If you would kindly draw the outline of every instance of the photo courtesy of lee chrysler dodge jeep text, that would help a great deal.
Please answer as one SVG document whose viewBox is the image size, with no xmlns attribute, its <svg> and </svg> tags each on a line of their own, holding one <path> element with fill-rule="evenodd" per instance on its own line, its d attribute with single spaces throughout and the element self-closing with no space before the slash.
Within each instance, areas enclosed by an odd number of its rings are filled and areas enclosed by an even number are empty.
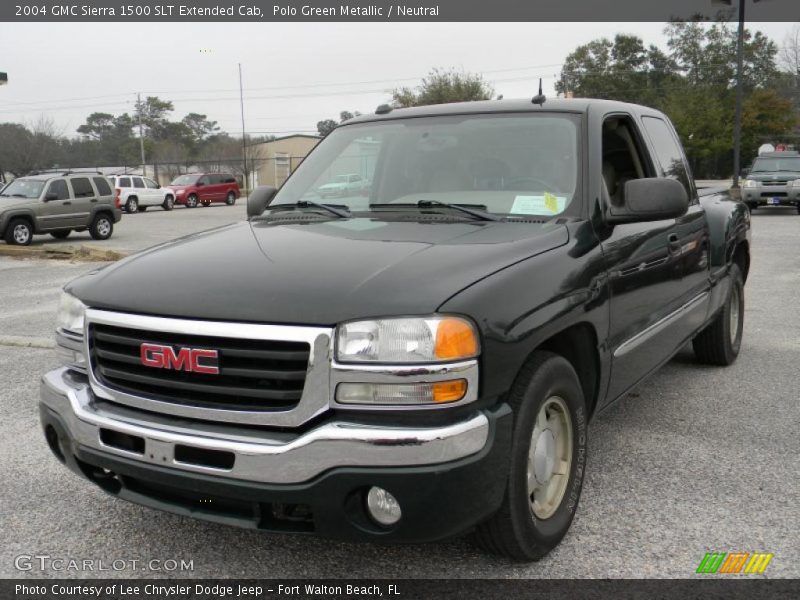
<svg viewBox="0 0 800 600">
<path fill-rule="evenodd" d="M 519 560 L 537 560 L 557 545 L 568 530 L 576 511 L 587 464 L 587 422 L 692 342 L 699 362 L 726 366 L 736 359 L 742 340 L 745 284 L 750 264 L 750 215 L 745 205 L 719 193 L 699 196 L 675 130 L 664 114 L 645 107 L 603 100 L 547 100 L 535 98 L 395 109 L 383 105 L 373 114 L 350 119 L 322 140 L 280 189 L 258 188 L 248 199 L 248 221 L 189 236 L 151 249 L 74 280 L 65 287 L 56 337 L 66 364 L 44 376 L 41 388 L 41 423 L 50 449 L 65 466 L 118 498 L 183 515 L 270 531 L 307 532 L 342 539 L 406 542 L 436 540 L 471 531 L 481 548 Z M 341 192 L 329 203 L 319 190 L 341 175 L 357 175 L 370 186 Z"/>
</svg>

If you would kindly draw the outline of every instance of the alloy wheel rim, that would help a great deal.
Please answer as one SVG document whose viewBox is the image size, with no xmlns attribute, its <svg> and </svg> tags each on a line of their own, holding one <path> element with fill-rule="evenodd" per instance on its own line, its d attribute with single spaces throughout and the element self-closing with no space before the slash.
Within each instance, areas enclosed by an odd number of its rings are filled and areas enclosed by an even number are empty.
<svg viewBox="0 0 800 600">
<path fill-rule="evenodd" d="M 138 204 L 136 200 L 131 200 L 129 201 L 130 207 L 130 211 L 132 212 L 138 209 Z"/>
<path fill-rule="evenodd" d="M 740 309 L 741 300 L 739 286 L 734 286 L 731 293 L 730 320 L 729 328 L 730 330 L 731 342 L 735 344 L 739 331 Z"/>
<path fill-rule="evenodd" d="M 19 244 L 25 244 L 30 238 L 30 231 L 26 225 L 19 224 L 14 228 L 13 235 L 15 242 Z"/>
<path fill-rule="evenodd" d="M 536 416 L 528 455 L 527 484 L 530 508 L 536 518 L 544 520 L 551 517 L 561 504 L 567 488 L 572 460 L 573 437 L 572 426 L 569 411 L 564 400 L 557 396 L 552 396 L 545 401 Z"/>
<path fill-rule="evenodd" d="M 110 228 L 110 222 L 106 219 L 102 219 L 98 221 L 97 228 L 98 233 L 102 236 L 108 235 Z"/>
</svg>

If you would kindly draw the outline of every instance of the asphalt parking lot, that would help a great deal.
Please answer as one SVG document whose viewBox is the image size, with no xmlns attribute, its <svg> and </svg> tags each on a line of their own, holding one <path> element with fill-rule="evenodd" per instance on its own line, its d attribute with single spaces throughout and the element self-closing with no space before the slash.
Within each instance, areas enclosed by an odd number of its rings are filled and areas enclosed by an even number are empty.
<svg viewBox="0 0 800 600">
<path fill-rule="evenodd" d="M 37 407 L 39 375 L 59 364 L 50 344 L 59 289 L 69 279 L 94 268 L 95 264 L 0 258 L 0 413 L 3 425 L 0 440 L 0 532 L 0 577 L 97 576 L 97 572 L 20 571 L 15 568 L 15 556 L 36 554 L 62 558 L 139 561 L 138 568 L 103 572 L 102 576 L 286 577 L 487 577 L 510 578 L 569 577 L 691 577 L 706 551 L 772 552 L 766 577 L 800 577 L 800 437 L 797 433 L 800 413 L 797 372 L 800 355 L 800 311 L 796 310 L 800 281 L 800 218 L 793 209 L 762 209 L 754 212 L 752 268 L 747 284 L 744 338 L 739 360 L 729 369 L 697 365 L 689 347 L 631 394 L 594 420 L 590 428 L 588 467 L 583 494 L 574 524 L 561 546 L 539 563 L 520 565 L 484 555 L 463 538 L 431 545 L 389 546 L 338 543 L 310 537 L 266 534 L 195 521 L 135 506 L 114 499 L 68 472 L 52 457 L 39 430 Z M 243 201 L 237 205 L 126 215 L 109 242 L 90 242 L 125 251 L 134 251 L 164 240 L 241 219 L 244 215 Z M 140 571 L 141 563 L 152 559 L 193 560 L 191 572 Z M 77 234 L 73 239 L 87 242 L 88 234 Z"/>
</svg>

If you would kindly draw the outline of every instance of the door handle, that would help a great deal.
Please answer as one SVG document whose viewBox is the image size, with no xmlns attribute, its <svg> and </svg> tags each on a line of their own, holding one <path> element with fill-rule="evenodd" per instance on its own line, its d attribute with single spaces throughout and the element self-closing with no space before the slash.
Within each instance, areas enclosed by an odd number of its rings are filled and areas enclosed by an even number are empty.
<svg viewBox="0 0 800 600">
<path fill-rule="evenodd" d="M 67 201 L 63 202 L 63 205 L 70 205 L 73 203 L 70 201 Z"/>
<path fill-rule="evenodd" d="M 670 253 L 676 253 L 680 252 L 681 248 L 680 236 L 676 233 L 670 233 L 667 237 L 668 245 Z"/>
<path fill-rule="evenodd" d="M 99 201 L 95 198 L 93 198 L 89 201 L 93 203 L 95 203 Z"/>
</svg>

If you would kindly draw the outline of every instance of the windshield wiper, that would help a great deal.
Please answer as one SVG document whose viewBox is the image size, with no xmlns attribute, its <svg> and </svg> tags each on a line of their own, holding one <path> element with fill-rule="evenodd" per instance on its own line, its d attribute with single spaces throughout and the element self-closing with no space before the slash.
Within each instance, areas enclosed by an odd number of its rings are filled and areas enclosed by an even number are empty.
<svg viewBox="0 0 800 600">
<path fill-rule="evenodd" d="M 291 209 L 298 208 L 303 209 L 311 207 L 324 210 L 340 218 L 348 218 L 352 215 L 345 209 L 336 207 L 331 205 L 318 203 L 313 201 L 301 200 L 293 204 L 280 204 L 266 207 L 267 210 L 282 209 Z"/>
<path fill-rule="evenodd" d="M 492 214 L 483 210 L 467 205 L 441 202 L 436 200 L 425 200 L 423 199 L 414 204 L 389 203 L 381 204 L 370 204 L 370 209 L 377 208 L 410 207 L 425 208 L 446 208 L 455 210 L 472 216 L 480 220 L 489 221 L 501 221 L 501 217 Z"/>
</svg>

